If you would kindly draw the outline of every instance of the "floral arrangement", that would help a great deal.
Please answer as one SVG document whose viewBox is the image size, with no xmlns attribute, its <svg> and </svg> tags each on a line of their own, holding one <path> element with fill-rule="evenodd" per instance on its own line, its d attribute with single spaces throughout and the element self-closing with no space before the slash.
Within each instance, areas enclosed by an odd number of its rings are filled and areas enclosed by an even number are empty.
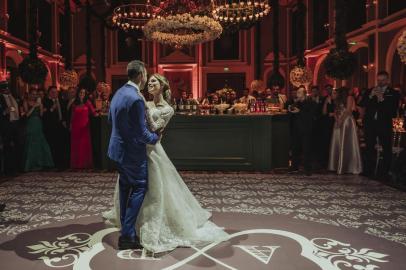
<svg viewBox="0 0 406 270">
<path fill-rule="evenodd" d="M 44 83 L 48 73 L 48 70 L 46 66 L 42 60 L 38 58 L 32 57 L 26 57 L 19 65 L 18 69 L 21 77 L 23 81 L 29 84 L 40 84 Z"/>
<path fill-rule="evenodd" d="M 179 48 L 186 46 L 190 46 L 210 41 L 219 37 L 223 30 L 221 25 L 213 19 L 206 16 L 192 15 L 188 13 L 172 15 L 163 18 L 156 18 L 151 20 L 145 25 L 143 30 L 144 34 L 147 39 Z"/>
<path fill-rule="evenodd" d="M 225 103 L 223 103 L 221 104 L 214 105 L 214 106 L 221 114 L 232 105 Z"/>
<path fill-rule="evenodd" d="M 71 87 L 75 87 L 77 86 L 79 81 L 78 76 L 78 74 L 73 70 L 65 70 L 65 71 L 61 73 L 59 79 L 61 88 L 66 89 L 70 88 Z"/>
<path fill-rule="evenodd" d="M 308 85 L 312 82 L 313 74 L 312 76 L 312 71 L 306 67 L 301 66 L 297 66 L 293 68 L 290 73 L 290 81 L 295 87 L 299 87 L 301 85 Z"/>
<path fill-rule="evenodd" d="M 232 94 L 230 93 L 234 92 L 234 90 L 225 86 L 224 88 L 216 91 L 216 92 L 220 97 L 224 97 L 228 94 Z"/>
<path fill-rule="evenodd" d="M 397 50 L 402 62 L 406 64 L 406 29 L 401 36 L 399 38 L 397 45 Z"/>
<path fill-rule="evenodd" d="M 353 53 L 348 51 L 344 49 L 340 50 L 336 48 L 332 48 L 326 57 L 324 63 L 324 68 L 325 66 L 327 76 L 335 79 L 339 79 L 343 80 L 348 78 L 352 75 L 355 70 L 357 61 Z"/>
</svg>

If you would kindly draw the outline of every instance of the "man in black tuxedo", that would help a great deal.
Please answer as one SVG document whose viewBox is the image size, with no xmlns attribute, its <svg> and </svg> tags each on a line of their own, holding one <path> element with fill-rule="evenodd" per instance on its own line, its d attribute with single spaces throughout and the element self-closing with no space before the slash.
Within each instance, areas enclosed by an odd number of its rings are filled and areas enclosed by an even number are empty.
<svg viewBox="0 0 406 270">
<path fill-rule="evenodd" d="M 56 86 L 50 86 L 48 90 L 48 94 L 44 101 L 44 106 L 43 125 L 44 133 L 48 142 L 50 146 L 53 158 L 56 166 L 59 170 L 67 168 L 68 164 L 66 158 L 66 154 L 65 147 L 67 143 L 66 139 L 67 126 L 65 117 L 64 113 L 65 113 L 63 101 L 58 97 L 58 92 Z"/>
<path fill-rule="evenodd" d="M 390 87 L 389 86 L 389 74 L 385 71 L 380 71 L 377 76 L 377 81 L 378 85 L 372 89 L 366 91 L 360 105 L 365 108 L 364 122 L 366 146 L 366 158 L 364 166 L 364 175 L 371 177 L 374 171 L 376 154 L 375 146 L 378 139 L 383 151 L 382 156 L 383 156 L 382 169 L 378 172 L 378 176 L 381 177 L 386 178 L 390 169 L 392 158 L 392 141 L 393 135 L 392 122 L 392 118 L 396 117 L 399 101 L 399 93 Z"/>
<path fill-rule="evenodd" d="M 5 158 L 4 164 L 5 175 L 13 175 L 20 169 L 21 163 L 22 144 L 20 140 L 19 127 L 20 117 L 19 110 L 19 106 L 16 100 L 12 95 L 9 89 L 7 80 L 0 82 L 0 130 L 3 142 L 3 152 L 8 154 Z"/>
</svg>

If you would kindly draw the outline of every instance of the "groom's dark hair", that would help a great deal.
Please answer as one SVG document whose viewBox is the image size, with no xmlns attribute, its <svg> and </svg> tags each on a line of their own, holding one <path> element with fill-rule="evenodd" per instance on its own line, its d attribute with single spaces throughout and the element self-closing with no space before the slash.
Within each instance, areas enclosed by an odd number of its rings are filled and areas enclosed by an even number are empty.
<svg viewBox="0 0 406 270">
<path fill-rule="evenodd" d="M 141 61 L 137 60 L 132 60 L 127 66 L 127 70 L 128 78 L 131 80 L 136 78 L 142 73 L 145 68 L 145 64 Z"/>
</svg>

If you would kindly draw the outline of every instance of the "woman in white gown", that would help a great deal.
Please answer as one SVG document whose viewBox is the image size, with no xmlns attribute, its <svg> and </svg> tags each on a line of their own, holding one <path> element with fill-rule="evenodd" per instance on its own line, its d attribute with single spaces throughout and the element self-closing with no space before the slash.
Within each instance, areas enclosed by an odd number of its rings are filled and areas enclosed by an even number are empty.
<svg viewBox="0 0 406 270">
<path fill-rule="evenodd" d="M 206 244 L 211 242 L 228 240 L 228 234 L 209 220 L 211 213 L 202 208 L 181 178 L 176 169 L 166 154 L 160 142 L 155 145 L 147 145 L 148 167 L 148 189 L 135 225 L 137 234 L 141 244 L 146 250 L 156 253 L 172 250 L 180 246 L 185 247 Z M 147 120 L 149 128 L 153 131 L 163 129 L 174 114 L 174 109 L 167 103 L 170 99 L 170 91 L 169 84 L 166 78 L 159 74 L 153 74 L 148 81 L 148 92 L 154 96 L 154 102 L 147 102 Z M 117 182 L 114 197 L 114 209 L 102 214 L 108 221 L 118 227 L 120 226 L 118 180 Z"/>
<path fill-rule="evenodd" d="M 336 174 L 344 174 L 348 173 L 353 174 L 360 174 L 362 171 L 362 164 L 356 124 L 352 114 L 355 108 L 355 101 L 353 97 L 349 95 L 349 89 L 344 87 L 337 90 L 337 97 L 335 100 L 336 105 L 335 112 L 335 123 L 333 131 L 330 149 L 329 166 L 328 165 L 329 170 L 338 172 Z"/>
</svg>

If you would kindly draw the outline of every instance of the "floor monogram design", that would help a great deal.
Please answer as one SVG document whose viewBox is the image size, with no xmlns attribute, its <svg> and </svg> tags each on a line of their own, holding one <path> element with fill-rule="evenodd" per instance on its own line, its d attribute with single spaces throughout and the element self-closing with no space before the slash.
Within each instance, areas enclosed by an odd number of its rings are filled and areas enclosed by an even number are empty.
<svg viewBox="0 0 406 270">
<path fill-rule="evenodd" d="M 189 187 L 204 207 L 212 211 L 215 222 L 226 228 L 232 237 L 228 241 L 211 246 L 176 250 L 166 255 L 152 256 L 144 251 L 117 251 L 117 229 L 106 227 L 100 215 L 112 206 L 112 196 L 117 175 L 113 173 L 45 173 L 27 174 L 0 184 L 0 201 L 7 204 L 6 210 L 0 214 L 0 259 L 8 258 L 5 269 L 30 268 L 46 269 L 58 267 L 64 269 L 116 269 L 118 265 L 135 264 L 150 269 L 249 269 L 248 262 L 257 264 L 256 269 L 267 269 L 271 266 L 280 269 L 334 269 L 396 269 L 406 262 L 404 255 L 406 251 L 406 194 L 361 177 L 328 175 L 316 175 L 309 177 L 286 175 L 254 174 L 213 174 L 184 172 L 182 176 Z"/>
</svg>

